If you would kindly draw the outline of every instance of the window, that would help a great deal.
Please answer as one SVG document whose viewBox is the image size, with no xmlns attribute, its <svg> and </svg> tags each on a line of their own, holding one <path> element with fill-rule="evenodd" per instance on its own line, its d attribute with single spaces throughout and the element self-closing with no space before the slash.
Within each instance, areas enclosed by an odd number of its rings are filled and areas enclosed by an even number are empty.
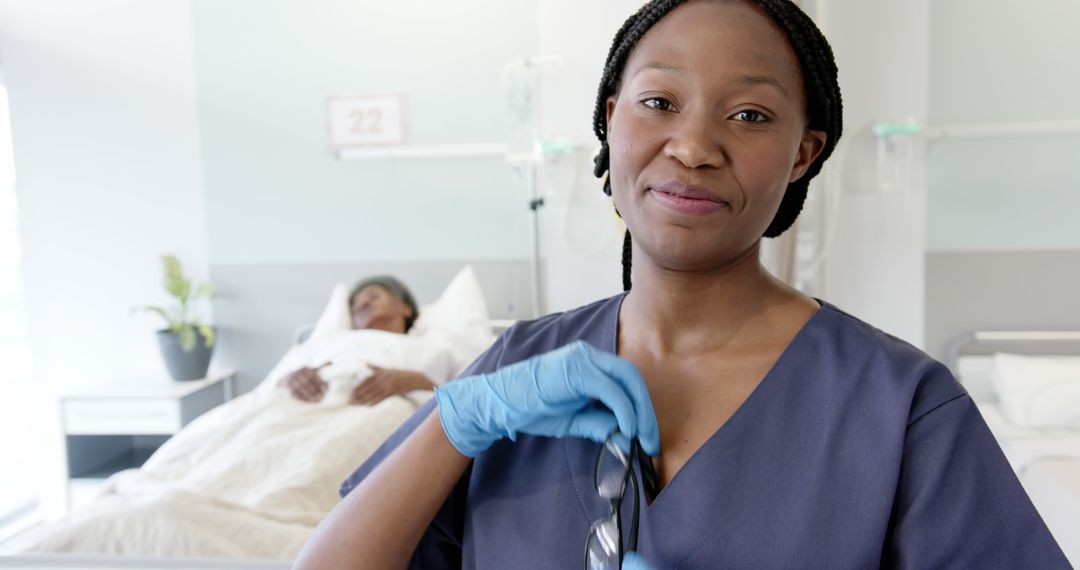
<svg viewBox="0 0 1080 570">
<path fill-rule="evenodd" d="M 0 458 L 33 458 L 30 440 L 25 436 L 32 420 L 28 413 L 31 394 L 29 389 L 30 355 L 21 300 L 20 249 L 16 223 L 17 204 L 14 189 L 15 178 L 7 90 L 0 84 L 0 364 Z M 0 470 L 0 537 L 4 526 L 35 508 L 37 488 L 33 478 L 33 467 L 30 461 L 5 461 L 5 468 Z"/>
</svg>

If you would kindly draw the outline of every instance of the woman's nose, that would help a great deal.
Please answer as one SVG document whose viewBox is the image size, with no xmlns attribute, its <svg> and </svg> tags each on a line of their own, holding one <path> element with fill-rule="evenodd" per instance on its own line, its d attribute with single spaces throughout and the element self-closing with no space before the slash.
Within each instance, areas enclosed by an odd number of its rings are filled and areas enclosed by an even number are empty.
<svg viewBox="0 0 1080 570">
<path fill-rule="evenodd" d="M 713 119 L 707 117 L 686 115 L 675 124 L 674 129 L 664 148 L 666 156 L 676 160 L 687 168 L 718 167 L 722 166 L 726 161 L 723 149 L 721 133 L 722 128 L 711 123 Z"/>
</svg>

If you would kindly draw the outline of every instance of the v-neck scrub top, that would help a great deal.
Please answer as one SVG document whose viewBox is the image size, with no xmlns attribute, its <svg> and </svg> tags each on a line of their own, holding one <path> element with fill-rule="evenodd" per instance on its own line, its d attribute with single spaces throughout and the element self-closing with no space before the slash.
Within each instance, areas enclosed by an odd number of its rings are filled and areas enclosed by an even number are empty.
<svg viewBox="0 0 1080 570">
<path fill-rule="evenodd" d="M 823 302 L 746 401 L 674 476 L 649 505 L 640 491 L 639 551 L 656 570 L 735 568 L 1067 568 L 1071 567 L 1028 498 L 970 397 L 945 367 L 918 350 Z M 588 440 L 520 435 L 516 442 L 502 439 L 474 460 L 426 532 L 414 556 L 412 568 L 543 569 L 582 568 L 590 524 L 608 514 L 610 505 L 596 494 L 592 481 L 598 445 Z M 618 316 L 623 294 L 567 312 L 520 323 L 507 330 L 462 376 L 488 372 L 580 339 L 615 354 Z M 434 408 L 432 398 L 342 484 L 341 495 L 347 494 L 412 432 Z M 631 499 L 623 503 L 624 522 L 629 520 Z"/>
</svg>

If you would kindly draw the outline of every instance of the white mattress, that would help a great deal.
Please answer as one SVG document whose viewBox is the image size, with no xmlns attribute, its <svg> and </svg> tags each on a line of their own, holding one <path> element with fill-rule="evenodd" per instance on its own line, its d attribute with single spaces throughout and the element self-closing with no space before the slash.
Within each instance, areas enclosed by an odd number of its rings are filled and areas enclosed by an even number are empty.
<svg viewBox="0 0 1080 570">
<path fill-rule="evenodd" d="M 1075 566 L 1080 566 L 1080 461 L 1073 459 L 1042 459 L 1032 463 L 1022 475 L 1021 480 L 1033 502 L 1070 561 Z"/>
</svg>

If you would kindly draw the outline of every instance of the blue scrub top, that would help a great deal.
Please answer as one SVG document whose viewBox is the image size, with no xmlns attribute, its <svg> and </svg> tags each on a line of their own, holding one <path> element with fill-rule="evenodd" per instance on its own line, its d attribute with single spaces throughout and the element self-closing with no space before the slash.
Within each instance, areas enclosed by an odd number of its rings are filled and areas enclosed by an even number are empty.
<svg viewBox="0 0 1080 570">
<path fill-rule="evenodd" d="M 1071 568 L 1031 503 L 970 397 L 946 368 L 917 349 L 870 326 L 824 302 L 746 401 L 682 468 L 649 505 L 641 494 L 639 550 L 656 569 L 693 568 Z M 608 514 L 609 504 L 596 495 L 592 480 L 598 445 L 575 438 L 555 439 L 522 435 L 516 441 L 502 440 L 475 459 L 421 541 L 413 560 L 413 568 L 549 569 L 582 567 L 590 524 Z M 615 354 L 619 308 L 623 294 L 572 311 L 514 325 L 462 375 L 488 372 L 580 339 Z M 344 497 L 418 426 L 434 407 L 434 400 L 425 405 L 341 485 Z M 624 502 L 624 520 L 628 520 L 630 501 Z"/>
</svg>

